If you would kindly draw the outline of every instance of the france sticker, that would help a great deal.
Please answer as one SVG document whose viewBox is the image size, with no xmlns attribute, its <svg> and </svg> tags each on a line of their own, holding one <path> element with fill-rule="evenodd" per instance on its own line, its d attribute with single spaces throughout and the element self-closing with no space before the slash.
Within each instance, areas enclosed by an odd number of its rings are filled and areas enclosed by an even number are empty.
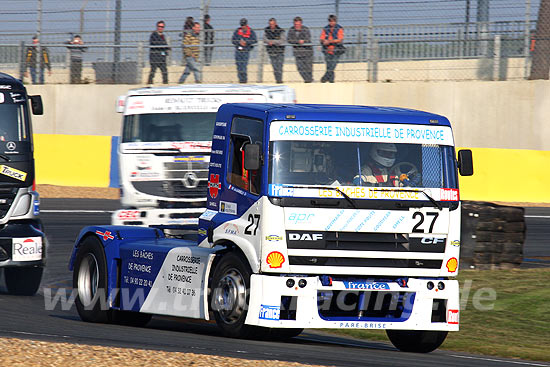
<svg viewBox="0 0 550 367">
<path fill-rule="evenodd" d="M 280 320 L 280 306 L 273 306 L 265 305 L 261 304 L 259 315 L 259 319 L 268 320 Z"/>
<path fill-rule="evenodd" d="M 371 290 L 389 290 L 390 288 L 389 284 L 384 282 L 375 282 L 353 281 L 344 281 L 344 286 L 345 284 L 346 289 L 350 289 Z"/>
<path fill-rule="evenodd" d="M 294 188 L 281 185 L 270 184 L 269 187 L 269 196 L 288 197 L 293 197 L 294 195 Z"/>
</svg>

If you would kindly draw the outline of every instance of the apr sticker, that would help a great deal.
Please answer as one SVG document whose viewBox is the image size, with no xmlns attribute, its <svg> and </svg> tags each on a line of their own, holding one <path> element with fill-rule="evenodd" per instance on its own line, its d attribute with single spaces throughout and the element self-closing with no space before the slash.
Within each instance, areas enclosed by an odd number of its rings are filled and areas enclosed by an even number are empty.
<svg viewBox="0 0 550 367">
<path fill-rule="evenodd" d="M 25 181 L 27 174 L 27 173 L 5 165 L 0 165 L 0 174 L 16 179 L 20 181 Z"/>
<path fill-rule="evenodd" d="M 283 263 L 285 262 L 285 259 L 283 255 L 279 252 L 275 251 L 268 254 L 266 261 L 270 268 L 281 268 Z"/>
<path fill-rule="evenodd" d="M 42 259 L 42 253 L 43 249 L 41 237 L 33 237 L 29 238 L 12 238 L 12 261 L 34 261 Z"/>
<path fill-rule="evenodd" d="M 268 320 L 279 320 L 280 318 L 280 307 L 278 306 L 273 306 L 265 305 L 261 304 L 259 315 L 259 319 Z"/>
</svg>

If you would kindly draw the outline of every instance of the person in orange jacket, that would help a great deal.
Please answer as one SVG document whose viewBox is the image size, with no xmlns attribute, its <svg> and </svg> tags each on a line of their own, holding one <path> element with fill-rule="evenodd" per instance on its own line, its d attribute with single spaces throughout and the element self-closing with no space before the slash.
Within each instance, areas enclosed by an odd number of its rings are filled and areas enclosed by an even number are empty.
<svg viewBox="0 0 550 367">
<path fill-rule="evenodd" d="M 323 28 L 320 39 L 325 57 L 326 65 L 326 71 L 321 80 L 322 83 L 327 82 L 334 83 L 335 76 L 334 71 L 338 63 L 339 58 L 346 48 L 343 47 L 344 29 L 337 22 L 337 17 L 334 15 L 329 15 L 328 20 L 329 24 Z"/>
</svg>

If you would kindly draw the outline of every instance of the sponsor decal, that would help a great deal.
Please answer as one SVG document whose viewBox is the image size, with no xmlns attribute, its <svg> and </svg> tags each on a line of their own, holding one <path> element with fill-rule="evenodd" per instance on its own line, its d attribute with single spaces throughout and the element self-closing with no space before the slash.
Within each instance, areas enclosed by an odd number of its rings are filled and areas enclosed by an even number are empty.
<svg viewBox="0 0 550 367">
<path fill-rule="evenodd" d="M 447 313 L 447 323 L 450 324 L 459 324 L 459 310 L 451 309 L 449 309 Z"/>
<path fill-rule="evenodd" d="M 440 189 L 440 196 L 441 194 L 440 200 L 443 201 L 459 201 L 459 190 L 457 189 L 447 189 L 444 188 Z"/>
<path fill-rule="evenodd" d="M 220 212 L 233 215 L 237 215 L 237 204 L 232 202 L 230 202 L 220 201 Z"/>
<path fill-rule="evenodd" d="M 33 205 L 33 214 L 35 215 L 39 215 L 40 211 L 40 201 L 38 200 L 34 200 Z"/>
<path fill-rule="evenodd" d="M 136 101 L 134 99 L 128 107 L 129 110 L 139 109 L 143 109 L 145 106 L 143 101 Z"/>
<path fill-rule="evenodd" d="M 210 174 L 210 178 L 208 184 L 209 191 L 210 197 L 215 198 L 218 196 L 218 192 L 221 187 L 219 180 L 219 174 Z"/>
<path fill-rule="evenodd" d="M 259 319 L 268 320 L 279 320 L 280 318 L 280 306 L 275 306 L 263 305 L 262 303 L 260 308 L 259 315 Z"/>
<path fill-rule="evenodd" d="M 375 329 L 386 329 L 387 325 L 387 324 L 383 323 L 367 322 L 341 322 L 335 327 L 342 328 L 354 328 Z"/>
<path fill-rule="evenodd" d="M 207 141 L 201 142 L 197 141 L 193 142 L 191 141 L 188 141 L 184 142 L 173 142 L 170 144 L 172 147 L 181 151 L 190 150 L 202 150 L 211 149 L 211 142 Z"/>
<path fill-rule="evenodd" d="M 5 165 L 0 165 L 0 173 L 3 175 L 16 179 L 20 181 L 25 181 L 26 177 L 27 177 L 27 173 Z"/>
<path fill-rule="evenodd" d="M 239 234 L 239 232 L 238 228 L 235 224 L 231 223 L 227 223 L 223 226 L 224 232 L 224 233 L 229 234 L 235 235 Z"/>
<path fill-rule="evenodd" d="M 389 290 L 390 288 L 389 284 L 384 282 L 373 282 L 351 281 L 343 281 L 344 285 L 345 285 L 346 289 L 352 289 L 373 290 Z"/>
<path fill-rule="evenodd" d="M 451 245 L 457 247 L 461 246 L 460 245 L 460 241 L 458 240 L 453 240 L 452 242 L 451 240 Z"/>
<path fill-rule="evenodd" d="M 203 212 L 201 216 L 199 218 L 201 219 L 210 221 L 217 213 L 218 212 L 208 209 L 207 210 Z"/>
<path fill-rule="evenodd" d="M 174 162 L 206 162 L 208 161 L 208 157 L 206 156 L 175 156 L 174 158 Z"/>
<path fill-rule="evenodd" d="M 225 122 L 217 121 L 215 124 L 216 127 L 226 127 L 227 125 L 227 123 Z"/>
<path fill-rule="evenodd" d="M 33 261 L 42 259 L 42 253 L 43 249 L 41 237 L 34 237 L 30 238 L 12 238 L 12 261 Z"/>
<path fill-rule="evenodd" d="M 11 141 L 10 141 L 6 143 L 6 148 L 10 151 L 14 151 L 16 148 L 17 147 L 15 142 Z"/>
<path fill-rule="evenodd" d="M 132 171 L 130 175 L 134 182 L 135 181 L 143 179 L 153 179 L 160 178 L 161 174 L 158 172 L 150 172 L 147 170 L 139 170 L 135 171 Z"/>
<path fill-rule="evenodd" d="M 266 258 L 266 261 L 270 268 L 281 268 L 283 263 L 285 262 L 285 258 L 284 257 L 280 252 L 276 251 L 269 253 Z"/>
<path fill-rule="evenodd" d="M 304 224 L 309 223 L 313 220 L 311 218 L 315 216 L 314 214 L 310 213 L 291 213 L 288 217 L 287 219 L 290 223 L 295 224 Z"/>
<path fill-rule="evenodd" d="M 422 236 L 420 243 L 426 245 L 435 245 L 440 244 L 445 242 L 445 238 L 424 237 L 423 238 Z"/>
<path fill-rule="evenodd" d="M 294 195 L 294 188 L 290 187 L 286 187 L 281 185 L 276 185 L 270 184 L 269 187 L 269 192 L 270 196 L 287 197 L 293 197 Z"/>
<path fill-rule="evenodd" d="M 204 236 L 208 235 L 207 234 L 207 230 L 203 228 L 201 228 L 198 230 L 198 234 Z"/>
<path fill-rule="evenodd" d="M 278 241 L 282 241 L 283 237 L 282 236 L 274 235 L 267 235 L 266 238 L 267 241 L 271 241 L 275 242 Z"/>
<path fill-rule="evenodd" d="M 122 210 L 118 212 L 118 218 L 122 220 L 133 219 L 139 219 L 140 217 L 140 213 L 142 213 L 138 210 Z"/>
<path fill-rule="evenodd" d="M 95 233 L 102 237 L 104 241 L 111 240 L 115 239 L 114 238 L 114 235 L 113 237 L 112 232 L 108 231 L 102 232 L 98 230 L 97 229 Z"/>
<path fill-rule="evenodd" d="M 458 262 L 457 258 L 453 257 L 447 261 L 446 266 L 447 270 L 452 273 L 456 271 L 458 267 Z"/>
<path fill-rule="evenodd" d="M 288 236 L 289 236 L 289 240 L 294 241 L 318 241 L 323 240 L 323 234 L 321 233 L 289 233 Z"/>
</svg>

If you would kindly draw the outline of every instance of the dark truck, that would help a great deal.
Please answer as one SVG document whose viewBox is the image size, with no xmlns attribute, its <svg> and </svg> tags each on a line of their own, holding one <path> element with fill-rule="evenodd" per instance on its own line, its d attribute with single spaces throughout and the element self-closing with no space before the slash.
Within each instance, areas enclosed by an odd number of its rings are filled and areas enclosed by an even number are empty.
<svg viewBox="0 0 550 367">
<path fill-rule="evenodd" d="M 43 111 L 41 96 L 29 96 L 21 81 L 7 74 L 0 73 L 0 267 L 4 272 L 5 282 L 9 293 L 19 295 L 32 295 L 36 293 L 41 281 L 46 253 L 46 240 L 39 217 L 39 196 L 35 189 L 35 175 L 33 149 L 33 140 L 30 109 L 34 115 L 41 115 Z"/>
</svg>

